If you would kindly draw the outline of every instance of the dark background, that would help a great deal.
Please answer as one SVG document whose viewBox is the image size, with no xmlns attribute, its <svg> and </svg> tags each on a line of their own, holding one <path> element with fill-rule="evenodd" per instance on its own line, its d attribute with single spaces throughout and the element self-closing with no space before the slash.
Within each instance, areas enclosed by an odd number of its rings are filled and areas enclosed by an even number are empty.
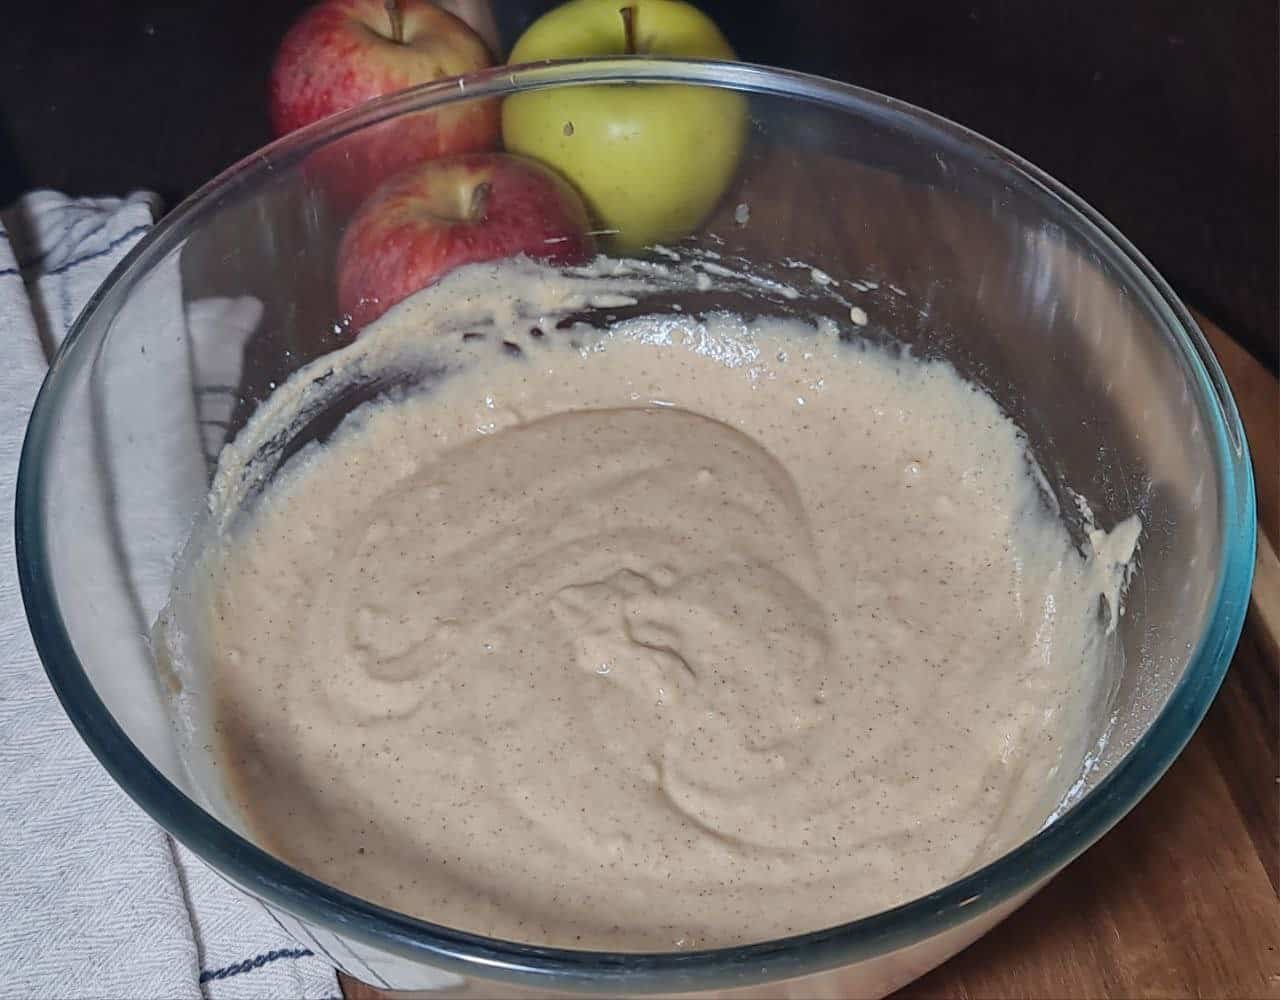
<svg viewBox="0 0 1280 1000">
<path fill-rule="evenodd" d="M 1277 49 L 1280 26 L 1276 0 L 1069 0 L 877 0 L 702 0 L 744 59 L 829 75 L 904 99 L 968 125 L 1022 154 L 1080 193 L 1131 238 L 1191 304 L 1202 309 L 1276 369 L 1280 204 L 1277 158 L 1279 125 Z M 171 204 L 270 138 L 265 109 L 266 75 L 278 41 L 303 4 L 294 0 L 193 0 L 183 4 L 122 0 L 65 0 L 55 3 L 7 3 L 0 39 L 0 206 L 31 187 L 52 187 L 76 194 L 122 194 L 137 187 L 157 190 Z M 506 44 L 549 2 L 495 0 Z"/>
</svg>

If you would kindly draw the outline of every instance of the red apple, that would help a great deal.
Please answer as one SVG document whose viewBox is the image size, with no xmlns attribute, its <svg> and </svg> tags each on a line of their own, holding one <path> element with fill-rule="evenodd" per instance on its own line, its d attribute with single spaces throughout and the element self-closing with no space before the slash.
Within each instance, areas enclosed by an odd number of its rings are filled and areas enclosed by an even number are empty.
<svg viewBox="0 0 1280 1000">
<path fill-rule="evenodd" d="M 368 100 L 414 86 L 483 69 L 493 63 L 487 47 L 465 22 L 425 0 L 325 0 L 308 9 L 285 35 L 270 75 L 270 113 L 275 133 L 279 136 Z M 499 140 L 500 110 L 496 100 L 462 102 L 377 125 L 348 137 L 317 156 L 324 162 L 315 165 L 328 190 L 351 204 L 404 166 L 424 159 L 495 148 Z"/>
<path fill-rule="evenodd" d="M 338 297 L 340 310 L 351 317 L 351 328 L 357 331 L 403 299 L 461 265 L 523 254 L 558 264 L 582 263 L 595 252 L 582 199 L 560 176 L 535 161 L 509 154 L 489 153 L 464 155 L 427 161 L 403 171 L 375 192 L 360 208 L 347 228 L 338 253 Z"/>
</svg>

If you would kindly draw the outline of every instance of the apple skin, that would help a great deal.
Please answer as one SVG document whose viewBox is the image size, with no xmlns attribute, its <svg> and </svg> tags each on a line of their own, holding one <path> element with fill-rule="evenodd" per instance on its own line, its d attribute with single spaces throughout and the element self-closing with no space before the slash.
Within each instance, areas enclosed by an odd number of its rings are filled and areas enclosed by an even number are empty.
<svg viewBox="0 0 1280 1000">
<path fill-rule="evenodd" d="M 464 21 L 424 0 L 400 0 L 402 41 L 394 40 L 391 19 L 383 0 L 326 0 L 309 8 L 287 32 L 270 74 L 270 118 L 277 137 L 369 100 L 438 79 L 470 73 L 492 65 L 489 49 Z M 500 113 L 497 101 L 468 101 L 369 127 L 314 155 L 308 165 L 322 180 L 326 190 L 350 207 L 400 169 L 419 160 L 496 148 L 500 134 Z"/>
<path fill-rule="evenodd" d="M 503 137 L 507 150 L 535 158 L 559 171 L 581 192 L 600 227 L 620 231 L 606 240 L 613 251 L 629 251 L 658 242 L 674 242 L 696 229 L 712 211 L 734 177 L 745 141 L 748 122 L 745 98 L 734 92 L 706 87 L 668 85 L 607 85 L 556 89 L 509 96 L 501 109 Z M 632 8 L 634 50 L 641 54 L 733 60 L 736 55 L 713 22 L 691 5 L 675 0 L 570 0 L 533 23 L 512 49 L 510 62 L 627 54 L 628 38 L 620 7 Z"/>
<path fill-rule="evenodd" d="M 518 156 L 483 152 L 427 161 L 403 171 L 378 189 L 359 209 L 346 230 L 338 254 L 338 297 L 340 310 L 351 318 L 351 329 L 359 330 L 404 298 L 435 281 L 457 266 L 523 254 L 561 265 L 585 263 L 595 252 L 583 201 L 565 181 L 545 166 Z"/>
</svg>

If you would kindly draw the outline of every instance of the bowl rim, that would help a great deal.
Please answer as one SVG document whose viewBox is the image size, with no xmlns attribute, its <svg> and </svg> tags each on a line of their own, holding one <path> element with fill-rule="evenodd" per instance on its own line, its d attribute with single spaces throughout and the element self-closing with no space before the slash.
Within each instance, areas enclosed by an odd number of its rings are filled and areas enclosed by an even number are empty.
<svg viewBox="0 0 1280 1000">
<path fill-rule="evenodd" d="M 575 990 L 682 991 L 775 981 L 843 966 L 923 941 L 1035 890 L 1117 823 L 1163 774 L 1194 732 L 1217 692 L 1242 629 L 1253 573 L 1256 519 L 1252 471 L 1241 420 L 1224 377 L 1197 323 L 1148 261 L 1103 217 L 1062 184 L 1007 149 L 947 119 L 875 92 L 816 76 L 744 63 L 634 57 L 545 62 L 492 69 L 407 90 L 318 122 L 268 145 L 220 173 L 162 219 L 122 260 L 82 310 L 55 357 L 33 408 L 20 460 L 16 494 L 15 539 L 20 586 L 32 635 L 52 686 L 80 736 L 117 783 L 163 828 L 241 888 L 331 932 L 439 969 L 525 985 Z M 161 774 L 129 739 L 93 687 L 66 630 L 50 573 L 43 519 L 47 480 L 41 454 L 56 422 L 70 363 L 96 346 L 87 333 L 101 315 L 114 316 L 134 285 L 232 191 L 349 133 L 411 111 L 460 101 L 556 87 L 620 82 L 708 85 L 756 94 L 792 98 L 910 129 L 936 143 L 984 156 L 1067 209 L 1071 220 L 1104 248 L 1187 364 L 1205 402 L 1222 491 L 1219 510 L 1223 544 L 1208 624 L 1163 709 L 1108 775 L 1035 836 L 987 865 L 927 895 L 835 927 L 746 945 L 689 952 L 621 953 L 552 948 L 495 939 L 417 919 L 342 892 L 283 863 L 221 823 Z M 338 966 L 349 963 L 311 942 Z"/>
</svg>

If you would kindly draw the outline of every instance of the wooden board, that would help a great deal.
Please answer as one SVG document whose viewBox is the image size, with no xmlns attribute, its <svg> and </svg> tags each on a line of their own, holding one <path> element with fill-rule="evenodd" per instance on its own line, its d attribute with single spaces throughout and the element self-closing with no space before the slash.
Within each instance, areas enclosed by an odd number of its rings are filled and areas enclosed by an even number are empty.
<svg viewBox="0 0 1280 1000">
<path fill-rule="evenodd" d="M 1201 323 L 1227 375 L 1244 418 L 1255 463 L 1261 524 L 1258 575 L 1246 630 L 1221 691 L 1200 730 L 1166 776 L 1125 820 L 1002 926 L 941 967 L 898 993 L 898 1000 L 968 1000 L 972 998 L 1087 1000 L 1098 997 L 1207 998 L 1280 998 L 1280 662 L 1276 641 L 1280 619 L 1280 563 L 1274 550 L 1280 536 L 1280 386 L 1267 371 L 1218 328 L 1201 317 Z M 343 988 L 349 1000 L 380 1000 L 385 994 L 343 976 Z"/>
</svg>

